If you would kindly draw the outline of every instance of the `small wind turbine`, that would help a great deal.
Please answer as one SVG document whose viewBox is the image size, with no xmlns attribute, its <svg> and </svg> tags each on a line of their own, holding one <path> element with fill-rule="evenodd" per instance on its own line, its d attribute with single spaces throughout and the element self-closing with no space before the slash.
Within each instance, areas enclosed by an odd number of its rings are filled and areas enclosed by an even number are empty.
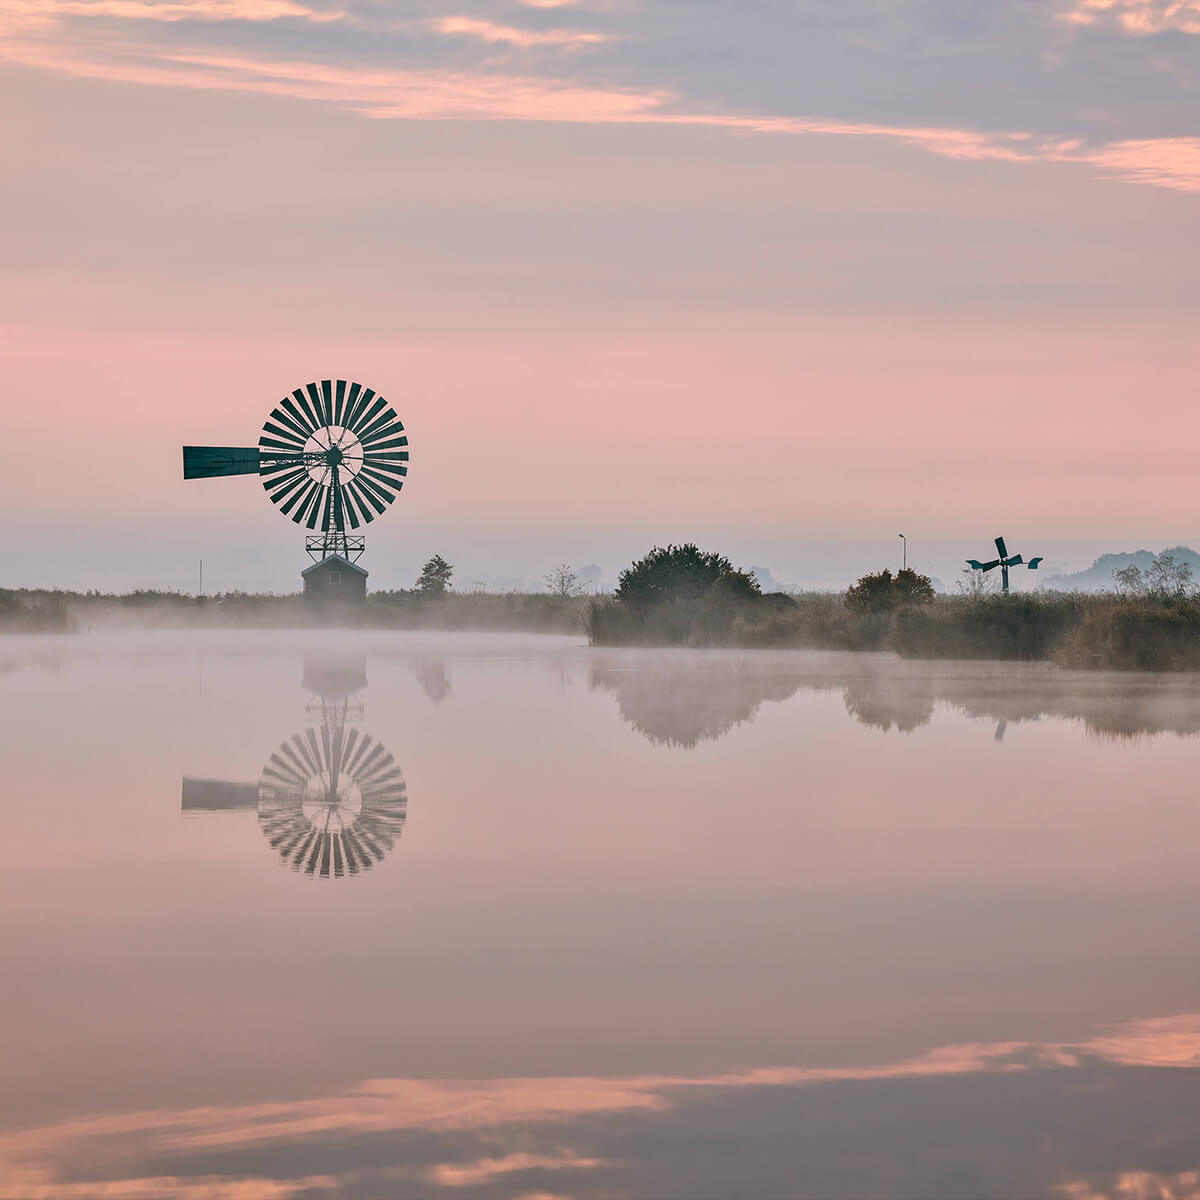
<svg viewBox="0 0 1200 1200">
<path fill-rule="evenodd" d="M 1005 542 L 1002 537 L 996 537 L 995 544 L 999 557 L 986 563 L 971 559 L 966 560 L 971 569 L 982 571 L 986 573 L 998 566 L 1002 569 L 1002 592 L 1006 595 L 1009 591 L 1009 568 L 1021 565 L 1025 563 L 1021 555 L 1008 556 Z M 1025 565 L 1030 569 L 1037 569 L 1044 556 L 1038 556 L 1030 559 Z"/>
</svg>

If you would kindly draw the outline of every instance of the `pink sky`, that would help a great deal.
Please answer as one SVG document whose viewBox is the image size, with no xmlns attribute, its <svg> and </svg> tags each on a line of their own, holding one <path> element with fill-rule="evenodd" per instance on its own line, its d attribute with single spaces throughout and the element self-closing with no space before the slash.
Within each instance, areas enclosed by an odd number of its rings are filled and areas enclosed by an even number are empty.
<svg viewBox="0 0 1200 1200">
<path fill-rule="evenodd" d="M 252 444 L 277 397 L 313 377 L 359 377 L 391 399 L 413 436 L 410 485 L 367 543 L 374 585 L 393 586 L 435 550 L 457 563 L 460 578 L 537 578 L 557 561 L 600 563 L 607 578 L 656 541 L 696 539 L 794 583 L 835 585 L 891 561 L 902 529 L 918 565 L 949 579 L 998 532 L 1051 567 L 1083 568 L 1098 552 L 1200 541 L 1192 513 L 1200 149 L 1170 92 L 1198 46 L 1189 6 L 1048 4 L 1040 24 L 956 47 L 972 86 L 950 79 L 928 100 L 904 38 L 882 29 L 852 95 L 841 79 L 776 63 L 767 18 L 688 30 L 684 46 L 648 7 L 473 5 L 456 12 L 404 4 L 383 27 L 375 10 L 263 0 L 36 3 L 1 2 L 5 233 L 0 320 L 15 437 L 0 445 L 0 467 L 22 512 L 3 585 L 192 586 L 198 558 L 217 587 L 293 587 L 301 540 L 251 480 L 181 483 L 181 442 Z M 828 55 L 858 45 L 833 24 L 808 31 Z M 925 15 L 907 32 L 918 43 L 954 36 Z M 719 72 L 718 37 L 731 40 L 734 67 Z M 1016 87 L 1022 61 L 1041 63 L 1039 78 Z M 1120 89 L 1135 65 L 1155 84 Z M 1083 65 L 1113 72 L 1090 92 Z"/>
</svg>

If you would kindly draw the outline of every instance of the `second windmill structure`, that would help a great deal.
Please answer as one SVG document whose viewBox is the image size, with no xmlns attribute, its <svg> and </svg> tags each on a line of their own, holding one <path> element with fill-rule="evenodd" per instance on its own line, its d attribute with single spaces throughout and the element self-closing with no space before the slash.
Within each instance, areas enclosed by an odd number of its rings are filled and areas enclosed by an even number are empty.
<svg viewBox="0 0 1200 1200">
<path fill-rule="evenodd" d="M 398 415 L 381 395 L 359 383 L 343 380 L 322 380 L 293 390 L 270 412 L 256 447 L 183 446 L 184 479 L 257 474 L 271 500 L 296 523 L 310 530 L 304 546 L 314 564 L 304 572 L 306 594 L 343 583 L 343 564 L 365 593 L 366 572 L 355 564 L 366 548 L 364 534 L 357 532 L 384 512 L 396 498 L 406 478 L 409 458 L 408 439 Z"/>
<path fill-rule="evenodd" d="M 1021 555 L 1009 556 L 1007 550 L 1005 541 L 1003 537 L 996 537 L 995 542 L 998 557 L 987 562 L 971 559 L 966 560 L 970 568 L 986 573 L 1000 566 L 1002 573 L 1002 592 L 1007 595 L 1009 591 L 1009 568 L 1024 564 L 1030 569 L 1036 570 L 1043 560 L 1043 556 L 1033 557 L 1025 564 Z"/>
</svg>

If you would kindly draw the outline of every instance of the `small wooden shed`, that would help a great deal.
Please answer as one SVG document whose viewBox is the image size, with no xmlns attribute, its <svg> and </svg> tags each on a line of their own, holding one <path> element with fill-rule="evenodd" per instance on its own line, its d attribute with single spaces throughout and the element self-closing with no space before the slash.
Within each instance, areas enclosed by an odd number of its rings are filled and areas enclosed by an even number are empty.
<svg viewBox="0 0 1200 1200">
<path fill-rule="evenodd" d="M 368 571 L 336 554 L 327 557 L 302 571 L 305 599 L 324 602 L 361 603 L 365 601 Z"/>
</svg>

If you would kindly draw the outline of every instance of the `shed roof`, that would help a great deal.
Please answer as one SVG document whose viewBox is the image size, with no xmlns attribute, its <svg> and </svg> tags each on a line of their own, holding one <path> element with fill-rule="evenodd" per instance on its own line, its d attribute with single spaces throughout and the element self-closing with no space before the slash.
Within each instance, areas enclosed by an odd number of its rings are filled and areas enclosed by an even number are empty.
<svg viewBox="0 0 1200 1200">
<path fill-rule="evenodd" d="M 327 557 L 305 569 L 301 573 L 303 579 L 320 568 L 326 566 L 336 566 L 340 568 L 346 568 L 364 577 L 368 576 L 369 572 L 339 555 L 334 554 Z"/>
</svg>

